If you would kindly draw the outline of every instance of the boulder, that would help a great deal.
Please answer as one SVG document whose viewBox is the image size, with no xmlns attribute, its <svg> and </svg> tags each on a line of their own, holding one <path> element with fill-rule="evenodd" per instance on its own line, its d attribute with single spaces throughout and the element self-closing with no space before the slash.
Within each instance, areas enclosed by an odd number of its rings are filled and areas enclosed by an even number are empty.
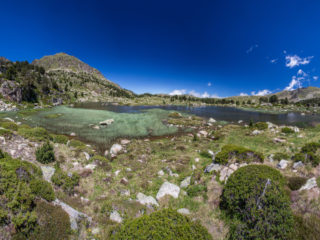
<svg viewBox="0 0 320 240">
<path fill-rule="evenodd" d="M 303 167 L 304 165 L 300 160 L 299 162 L 295 162 L 293 165 L 293 169 L 297 169 Z"/>
<path fill-rule="evenodd" d="M 113 222 L 121 223 L 123 220 L 119 213 L 117 211 L 113 211 L 110 215 L 110 220 L 115 221 Z"/>
<path fill-rule="evenodd" d="M 289 161 L 282 159 L 277 165 L 278 168 L 281 169 L 285 169 L 288 165 Z"/>
<path fill-rule="evenodd" d="M 189 176 L 185 178 L 180 184 L 180 188 L 187 188 L 190 184 L 191 180 L 191 176 Z"/>
<path fill-rule="evenodd" d="M 151 196 L 147 196 L 144 194 L 139 192 L 137 195 L 137 200 L 140 204 L 150 206 L 152 205 L 159 206 L 158 201 L 157 203 L 156 199 Z"/>
<path fill-rule="evenodd" d="M 158 176 L 163 176 L 164 175 L 164 171 L 163 170 L 159 170 L 161 171 L 158 171 Z"/>
<path fill-rule="evenodd" d="M 202 130 L 198 132 L 198 134 L 203 135 L 205 138 L 208 134 L 208 132 L 204 130 Z"/>
<path fill-rule="evenodd" d="M 114 119 L 108 119 L 103 121 L 102 121 L 98 124 L 103 125 L 111 125 L 114 121 Z"/>
<path fill-rule="evenodd" d="M 211 118 L 209 118 L 208 122 L 211 123 L 215 123 L 217 121 L 215 119 Z"/>
<path fill-rule="evenodd" d="M 180 208 L 182 209 L 178 209 L 177 212 L 184 215 L 190 215 L 190 213 L 189 209 L 185 208 Z"/>
<path fill-rule="evenodd" d="M 315 177 L 308 179 L 308 180 L 305 185 L 304 185 L 298 190 L 300 191 L 305 190 L 309 190 L 315 187 L 317 187 L 317 185 L 316 178 Z"/>
<path fill-rule="evenodd" d="M 219 171 L 221 170 L 221 166 L 218 164 L 212 163 L 206 167 L 204 171 L 205 173 L 209 173 L 213 171 Z"/>
<path fill-rule="evenodd" d="M 111 148 L 110 147 L 110 152 L 111 156 L 115 156 L 124 148 L 119 144 L 113 144 Z"/>
<path fill-rule="evenodd" d="M 55 172 L 55 168 L 50 166 L 41 166 L 41 168 L 43 175 L 44 180 L 49 181 L 47 182 L 51 182 L 51 179 Z"/>
<path fill-rule="evenodd" d="M 85 218 L 89 220 L 89 222 L 92 222 L 92 218 L 89 217 L 85 214 L 74 209 L 72 207 L 57 199 L 52 203 L 55 205 L 59 205 L 69 216 L 71 227 L 72 230 L 78 230 L 78 221 Z"/>
<path fill-rule="evenodd" d="M 180 188 L 176 185 L 168 182 L 164 182 L 160 188 L 157 194 L 156 199 L 158 200 L 167 195 L 169 195 L 173 197 L 174 198 L 178 198 L 180 192 Z"/>
<path fill-rule="evenodd" d="M 256 130 L 255 129 L 252 133 L 252 135 L 258 135 L 262 133 L 262 131 Z"/>
</svg>

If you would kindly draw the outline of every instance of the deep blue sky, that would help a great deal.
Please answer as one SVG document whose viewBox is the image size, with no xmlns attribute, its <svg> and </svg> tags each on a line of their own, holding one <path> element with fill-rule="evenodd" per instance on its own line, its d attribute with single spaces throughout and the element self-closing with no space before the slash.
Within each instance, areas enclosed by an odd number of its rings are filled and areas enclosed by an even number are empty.
<svg viewBox="0 0 320 240">
<path fill-rule="evenodd" d="M 316 76 L 320 75 L 320 1 L 315 0 L 301 1 L 262 0 L 246 1 L 233 0 L 155 1 L 150 0 L 74 1 L 31 1 L 3 0 L 0 7 L 0 54 L 12 60 L 31 60 L 59 52 L 66 52 L 99 69 L 108 79 L 136 92 L 169 93 L 175 90 L 186 92 L 194 91 L 200 94 L 206 92 L 210 95 L 229 96 L 266 90 L 275 91 L 284 89 L 292 80 L 296 81 L 293 88 L 300 86 L 320 86 Z"/>
</svg>

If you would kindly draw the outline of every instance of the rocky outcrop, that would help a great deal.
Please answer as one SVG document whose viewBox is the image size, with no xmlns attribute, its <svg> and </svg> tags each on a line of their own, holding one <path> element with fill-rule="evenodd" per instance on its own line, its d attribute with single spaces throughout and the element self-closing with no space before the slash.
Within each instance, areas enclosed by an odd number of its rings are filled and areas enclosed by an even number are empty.
<svg viewBox="0 0 320 240">
<path fill-rule="evenodd" d="M 0 87 L 0 94 L 6 99 L 10 101 L 12 101 L 20 103 L 22 100 L 22 91 L 21 87 L 17 84 L 11 81 L 3 81 Z"/>
</svg>

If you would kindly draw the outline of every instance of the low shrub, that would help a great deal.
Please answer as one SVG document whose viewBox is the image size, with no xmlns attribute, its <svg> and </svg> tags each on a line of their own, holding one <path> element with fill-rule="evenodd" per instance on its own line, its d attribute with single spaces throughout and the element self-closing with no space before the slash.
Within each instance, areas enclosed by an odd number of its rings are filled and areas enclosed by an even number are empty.
<svg viewBox="0 0 320 240">
<path fill-rule="evenodd" d="M 200 156 L 203 156 L 201 157 L 212 159 L 212 157 L 209 153 L 208 151 L 202 151 L 200 152 Z"/>
<path fill-rule="evenodd" d="M 306 183 L 307 179 L 308 178 L 302 177 L 298 177 L 299 176 L 295 177 L 289 177 L 288 180 L 288 185 L 291 190 L 294 191 L 298 190 Z"/>
<path fill-rule="evenodd" d="M 0 129 L 0 136 L 4 136 L 7 137 L 12 135 L 14 133 L 10 130 L 6 129 Z"/>
<path fill-rule="evenodd" d="M 299 215 L 295 215 L 294 218 L 294 227 L 291 236 L 288 238 L 291 240 L 318 240 L 320 235 L 320 218 L 317 216 L 313 214 L 310 215 L 312 216 L 308 216 L 304 217 Z"/>
<path fill-rule="evenodd" d="M 43 141 L 50 140 L 50 136 L 46 129 L 40 127 L 36 127 L 34 128 L 19 128 L 18 130 L 18 134 L 26 138 L 36 141 Z"/>
<path fill-rule="evenodd" d="M 110 233 L 110 239 L 115 240 L 137 240 L 135 239 L 144 240 L 152 239 L 155 240 L 161 240 L 165 239 L 176 240 L 185 240 L 189 239 L 206 240 L 212 240 L 211 236 L 206 229 L 197 221 L 193 221 L 187 217 L 182 215 L 178 213 L 174 210 L 168 209 L 164 209 L 159 211 L 131 220 L 126 221 L 123 225 L 119 226 Z"/>
<path fill-rule="evenodd" d="M 265 122 L 258 122 L 253 126 L 259 130 L 264 130 L 268 129 L 268 124 Z"/>
<path fill-rule="evenodd" d="M 188 195 L 188 196 L 193 197 L 194 197 L 207 192 L 207 187 L 205 185 L 201 184 L 195 184 L 197 185 L 192 185 L 188 186 L 188 187 L 186 191 Z"/>
<path fill-rule="evenodd" d="M 56 170 L 51 180 L 56 186 L 60 187 L 66 192 L 70 194 L 72 194 L 74 191 L 74 187 L 78 185 L 79 183 L 79 175 L 76 173 L 68 173 L 64 172 L 61 168 L 56 168 Z"/>
<path fill-rule="evenodd" d="M 320 147 L 320 143 L 312 142 L 310 143 L 308 143 L 301 148 L 301 152 L 304 153 L 310 153 L 308 152 L 316 153 L 317 151 Z"/>
<path fill-rule="evenodd" d="M 289 159 L 290 158 L 288 154 L 279 152 L 277 153 L 275 153 L 273 157 L 274 160 L 279 161 L 283 159 Z"/>
<path fill-rule="evenodd" d="M 51 204 L 44 201 L 37 201 L 35 210 L 37 214 L 38 218 L 38 222 L 39 226 L 36 232 L 31 235 L 30 239 L 45 240 L 65 240 L 69 239 L 69 237 L 71 230 L 69 216 L 60 206 L 56 206 Z"/>
<path fill-rule="evenodd" d="M 300 161 L 306 164 L 307 163 L 311 163 L 314 167 L 318 165 L 320 162 L 320 157 L 318 153 L 318 151 L 320 148 L 320 143 L 312 142 L 307 144 L 302 147 L 300 153 L 295 154 L 293 158 L 296 162 Z"/>
<path fill-rule="evenodd" d="M 294 133 L 294 130 L 288 127 L 285 127 L 281 129 L 281 132 L 286 134 L 290 134 Z"/>
<path fill-rule="evenodd" d="M 50 183 L 42 179 L 33 179 L 30 183 L 30 188 L 32 193 L 48 201 L 52 201 L 55 199 L 55 195 L 52 187 Z"/>
<path fill-rule="evenodd" d="M 290 207 L 290 201 L 287 196 L 284 189 L 285 184 L 285 180 L 278 170 L 264 165 L 250 165 L 237 169 L 228 179 L 221 196 L 221 208 L 231 220 L 229 239 L 287 239 L 292 230 L 293 224 L 293 216 Z"/>
<path fill-rule="evenodd" d="M 63 144 L 67 144 L 67 143 L 69 139 L 67 136 L 63 135 L 60 135 L 52 134 L 50 135 L 53 142 L 56 143 Z"/>
<path fill-rule="evenodd" d="M 170 113 L 169 113 L 168 117 L 173 118 L 182 118 L 182 115 L 178 112 L 172 112 Z"/>
<path fill-rule="evenodd" d="M 69 146 L 71 147 L 78 148 L 82 148 L 87 146 L 82 142 L 78 140 L 73 139 L 71 140 L 70 141 Z"/>
<path fill-rule="evenodd" d="M 221 164 L 226 164 L 230 161 L 241 162 L 247 162 L 245 163 L 254 162 L 263 162 L 264 158 L 262 154 L 246 148 L 239 146 L 233 145 L 229 144 L 231 145 L 226 145 L 222 147 L 221 151 L 217 154 L 215 158 L 215 162 Z"/>
<path fill-rule="evenodd" d="M 53 149 L 53 146 L 48 142 L 47 142 L 41 146 L 42 147 L 37 148 L 36 153 L 36 160 L 41 163 L 43 164 L 47 164 L 55 161 L 55 157 Z"/>
<path fill-rule="evenodd" d="M 0 127 L 11 130 L 16 131 L 18 130 L 18 125 L 16 123 L 12 122 L 1 122 L 0 125 Z"/>
</svg>

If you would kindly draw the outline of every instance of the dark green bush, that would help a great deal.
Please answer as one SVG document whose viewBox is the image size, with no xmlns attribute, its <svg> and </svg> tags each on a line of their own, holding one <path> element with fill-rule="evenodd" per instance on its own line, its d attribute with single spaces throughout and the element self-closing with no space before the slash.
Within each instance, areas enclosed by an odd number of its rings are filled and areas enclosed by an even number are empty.
<svg viewBox="0 0 320 240">
<path fill-rule="evenodd" d="M 222 147 L 221 151 L 216 155 L 215 162 L 218 163 L 222 164 L 226 164 L 230 161 L 240 162 L 238 163 L 245 162 L 247 163 L 252 162 L 263 162 L 264 158 L 262 154 L 246 148 L 239 146 L 233 145 L 229 144 L 231 145 L 226 145 Z"/>
<path fill-rule="evenodd" d="M 187 191 L 186 189 L 188 196 L 193 197 L 200 195 L 202 193 L 206 193 L 207 191 L 207 187 L 205 185 L 201 184 L 195 184 L 197 185 L 192 185 L 188 186 Z"/>
<path fill-rule="evenodd" d="M 37 214 L 39 227 L 36 232 L 35 231 L 29 239 L 44 240 L 65 240 L 69 239 L 70 231 L 71 230 L 70 226 L 70 222 L 68 214 L 59 206 L 55 206 L 51 204 L 44 201 L 37 201 L 35 210 Z"/>
<path fill-rule="evenodd" d="M 302 153 L 310 153 L 308 152 L 316 153 L 317 151 L 320 147 L 320 143 L 312 142 L 310 143 L 309 143 L 303 146 L 301 150 Z"/>
<path fill-rule="evenodd" d="M 290 158 L 288 154 L 279 152 L 277 153 L 275 153 L 273 157 L 274 160 L 279 161 L 283 159 L 289 159 Z"/>
<path fill-rule="evenodd" d="M 56 170 L 51 180 L 56 186 L 60 187 L 66 192 L 70 194 L 74 192 L 74 187 L 78 185 L 79 183 L 79 175 L 76 173 L 69 173 L 69 174 L 65 172 L 60 168 L 56 168 Z"/>
<path fill-rule="evenodd" d="M 30 183 L 30 188 L 32 193 L 48 201 L 52 201 L 55 199 L 55 195 L 52 187 L 50 183 L 42 179 L 33 179 Z"/>
<path fill-rule="evenodd" d="M 258 122 L 253 126 L 259 130 L 264 130 L 268 129 L 268 124 L 265 122 Z"/>
<path fill-rule="evenodd" d="M 298 177 L 289 177 L 288 180 L 288 185 L 291 190 L 294 191 L 298 190 L 306 183 L 307 179 L 308 178 L 300 177 L 296 176 Z"/>
<path fill-rule="evenodd" d="M 169 209 L 165 209 L 137 218 L 126 222 L 112 231 L 110 234 L 110 238 L 113 240 L 150 240 L 148 239 L 157 240 L 162 240 L 166 239 L 175 240 L 211 240 L 212 238 L 206 229 L 198 222 L 193 221 L 187 217 L 180 214 L 173 210 Z"/>
<path fill-rule="evenodd" d="M 288 127 L 285 127 L 281 129 L 281 132 L 286 134 L 290 134 L 294 133 L 294 130 Z"/>
<path fill-rule="evenodd" d="M 41 146 L 42 147 L 37 148 L 36 153 L 36 160 L 41 163 L 43 164 L 47 164 L 55 161 L 54 151 L 53 150 L 53 146 L 48 142 L 47 142 Z"/>
<path fill-rule="evenodd" d="M 290 202 L 284 190 L 285 180 L 282 176 L 279 171 L 270 167 L 263 165 L 250 165 L 237 169 L 228 179 L 221 196 L 221 207 L 226 214 L 231 220 L 230 232 L 229 239 L 287 239 L 292 230 L 293 222 L 293 218 L 290 206 Z"/>
</svg>

